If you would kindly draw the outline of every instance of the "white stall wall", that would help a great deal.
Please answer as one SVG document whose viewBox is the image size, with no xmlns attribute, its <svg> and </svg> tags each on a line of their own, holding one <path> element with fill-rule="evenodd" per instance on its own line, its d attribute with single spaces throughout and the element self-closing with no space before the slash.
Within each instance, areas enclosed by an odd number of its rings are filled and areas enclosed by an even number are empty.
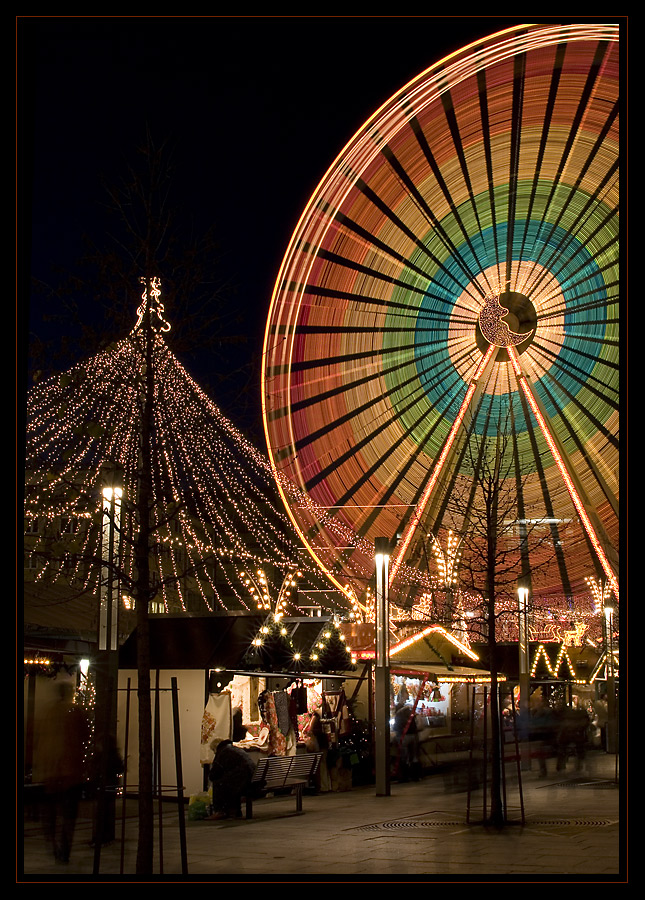
<svg viewBox="0 0 645 900">
<path fill-rule="evenodd" d="M 205 699 L 205 673 L 200 670 L 161 670 L 159 676 L 159 697 L 161 782 L 165 797 L 176 797 L 176 770 L 172 707 L 171 680 L 174 676 L 177 680 L 180 733 L 184 792 L 186 798 L 203 790 L 203 771 L 200 761 L 201 728 Z M 120 670 L 119 675 L 118 717 L 117 728 L 119 749 L 123 754 L 125 749 L 127 689 L 130 680 L 130 701 L 127 760 L 127 784 L 136 790 L 135 786 L 138 782 L 138 704 L 136 691 L 138 682 L 136 670 Z M 157 674 L 153 671 L 150 677 L 154 689 Z M 155 709 L 155 693 L 153 689 L 153 729 Z"/>
</svg>

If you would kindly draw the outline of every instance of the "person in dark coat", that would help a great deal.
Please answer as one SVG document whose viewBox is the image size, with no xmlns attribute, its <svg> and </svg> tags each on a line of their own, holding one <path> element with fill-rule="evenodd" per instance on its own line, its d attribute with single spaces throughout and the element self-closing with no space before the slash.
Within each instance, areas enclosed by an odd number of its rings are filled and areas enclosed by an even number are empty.
<svg viewBox="0 0 645 900">
<path fill-rule="evenodd" d="M 399 740 L 399 780 L 405 781 L 411 778 L 415 781 L 419 779 L 419 740 L 415 714 L 410 706 L 400 703 L 397 707 L 393 729 Z"/>
<path fill-rule="evenodd" d="M 554 712 L 544 700 L 540 700 L 531 711 L 530 720 L 530 739 L 535 745 L 534 755 L 538 757 L 540 777 L 547 777 L 547 759 L 553 754 L 556 732 L 556 724 Z"/>
<path fill-rule="evenodd" d="M 233 710 L 233 721 L 232 738 L 233 742 L 243 741 L 247 736 L 247 729 L 243 723 L 243 716 L 241 708 L 237 707 Z"/>
<path fill-rule="evenodd" d="M 242 817 L 241 804 L 241 798 L 247 794 L 255 768 L 255 763 L 246 751 L 236 746 L 229 740 L 222 740 L 216 747 L 214 759 L 209 772 L 209 778 L 212 783 L 213 793 L 213 812 L 210 819 L 238 818 Z"/>
<path fill-rule="evenodd" d="M 35 751 L 32 778 L 33 784 L 41 784 L 43 789 L 43 804 L 41 816 L 46 839 L 57 863 L 68 863 L 70 855 L 79 805 L 85 780 L 85 762 L 86 746 L 89 736 L 89 723 L 83 710 L 74 703 L 74 684 L 68 681 L 57 684 L 55 698 L 38 719 L 35 743 Z"/>
<path fill-rule="evenodd" d="M 559 709 L 557 717 L 557 770 L 565 769 L 569 751 L 573 749 L 576 760 L 576 769 L 581 770 L 583 766 L 588 727 L 590 720 L 586 711 L 580 705 L 571 707 L 563 706 Z"/>
</svg>

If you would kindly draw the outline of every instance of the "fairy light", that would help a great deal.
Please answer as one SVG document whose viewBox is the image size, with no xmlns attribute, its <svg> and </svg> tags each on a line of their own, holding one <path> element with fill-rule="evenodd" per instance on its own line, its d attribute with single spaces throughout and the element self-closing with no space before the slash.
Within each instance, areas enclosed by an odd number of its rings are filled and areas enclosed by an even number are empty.
<svg viewBox="0 0 645 900">
<path fill-rule="evenodd" d="M 338 642 L 339 649 L 343 656 L 347 654 L 351 665 L 355 665 L 355 655 L 347 644 L 346 637 L 341 630 L 337 621 L 333 621 L 322 628 L 312 646 L 309 656 L 312 662 L 316 663 L 323 657 L 325 653 L 330 651 L 334 642 Z"/>
<path fill-rule="evenodd" d="M 240 569 L 252 573 L 269 564 L 286 574 L 277 603 L 281 610 L 292 600 L 303 571 L 318 574 L 314 566 L 294 567 L 301 545 L 275 495 L 275 484 L 268 460 L 249 443 L 194 382 L 169 349 L 161 332 L 153 337 L 154 396 L 153 492 L 151 564 L 158 584 L 158 602 L 165 611 L 194 610 L 197 600 L 206 612 L 232 607 L 250 608 L 272 602 L 267 583 L 255 574 L 253 596 L 239 577 Z M 95 591 L 100 581 L 100 533 L 94 509 L 100 490 L 100 466 L 106 459 L 118 464 L 124 473 L 124 528 L 137 502 L 140 428 L 140 388 L 144 365 L 137 332 L 145 306 L 139 307 L 139 320 L 129 336 L 62 374 L 36 385 L 28 394 L 25 514 L 25 556 L 34 563 L 29 575 L 37 583 L 63 583 L 73 581 L 81 590 Z M 125 609 L 132 604 L 129 591 L 136 578 L 132 541 L 124 542 L 122 562 Z M 158 321 L 163 321 L 159 282 L 153 278 L 150 294 Z M 64 543 L 73 548 L 65 567 L 50 546 Z M 76 534 L 58 534 L 62 518 L 78 520 Z"/>
<path fill-rule="evenodd" d="M 585 580 L 591 592 L 594 602 L 594 612 L 598 614 L 603 613 L 606 602 L 611 593 L 611 589 L 608 583 L 592 577 L 585 577 Z"/>
<path fill-rule="evenodd" d="M 569 656 L 565 644 L 561 645 L 555 663 L 552 664 L 545 647 L 544 644 L 540 644 L 536 651 L 531 668 L 530 677 L 535 677 L 540 662 L 543 661 L 546 666 L 549 673 L 552 677 L 557 677 L 558 672 L 563 664 L 566 664 L 570 678 L 575 683 L 586 683 L 584 679 L 579 679 Z"/>
<path fill-rule="evenodd" d="M 448 532 L 445 551 L 442 547 L 437 537 L 433 536 L 432 546 L 438 566 L 440 583 L 446 588 L 450 588 L 457 583 L 457 572 L 461 556 L 461 547 L 462 539 L 454 531 L 450 530 Z"/>
<path fill-rule="evenodd" d="M 137 311 L 138 318 L 135 327 L 135 331 L 142 325 L 148 306 L 152 314 L 154 312 L 153 327 L 156 331 L 168 332 L 172 326 L 163 319 L 164 307 L 160 300 L 161 292 L 161 286 L 160 279 L 156 276 L 149 279 L 142 277 L 139 282 L 145 286 L 142 296 L 143 302 Z"/>
</svg>

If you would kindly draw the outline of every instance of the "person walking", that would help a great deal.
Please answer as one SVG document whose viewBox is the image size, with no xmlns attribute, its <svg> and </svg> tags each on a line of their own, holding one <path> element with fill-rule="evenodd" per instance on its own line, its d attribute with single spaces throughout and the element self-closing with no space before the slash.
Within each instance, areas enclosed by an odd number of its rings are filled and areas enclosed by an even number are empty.
<svg viewBox="0 0 645 900">
<path fill-rule="evenodd" d="M 89 723 L 83 710 L 74 703 L 74 684 L 70 681 L 62 681 L 57 685 L 54 699 L 37 719 L 34 747 L 34 760 L 32 770 L 32 783 L 42 785 L 43 797 L 41 808 L 41 818 L 46 840 L 57 863 L 65 864 L 69 862 L 79 805 L 85 781 L 85 763 L 89 733 Z"/>
</svg>

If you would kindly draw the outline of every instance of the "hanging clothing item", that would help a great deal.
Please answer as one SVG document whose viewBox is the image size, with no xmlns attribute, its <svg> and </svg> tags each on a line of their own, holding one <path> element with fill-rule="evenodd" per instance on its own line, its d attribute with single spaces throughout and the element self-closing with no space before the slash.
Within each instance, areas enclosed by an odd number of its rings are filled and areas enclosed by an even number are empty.
<svg viewBox="0 0 645 900">
<path fill-rule="evenodd" d="M 200 760 L 201 765 L 211 765 L 214 758 L 214 751 L 210 745 L 215 740 L 231 740 L 233 723 L 232 719 L 231 696 L 230 692 L 225 691 L 219 694 L 210 694 L 207 704 L 203 712 L 201 730 L 201 737 Z"/>
<path fill-rule="evenodd" d="M 301 680 L 297 680 L 291 687 L 290 694 L 292 701 L 295 705 L 296 709 L 295 708 L 296 715 L 306 714 L 308 710 L 308 701 L 307 688 Z"/>
<path fill-rule="evenodd" d="M 335 722 L 335 733 L 339 735 L 348 734 L 351 730 L 351 719 L 344 689 L 336 692 L 327 691 L 323 692 L 323 716 L 327 719 L 333 719 Z"/>
<path fill-rule="evenodd" d="M 269 729 L 269 756 L 286 756 L 295 754 L 297 741 L 288 716 L 288 698 L 284 692 L 274 692 L 264 691 L 259 700 L 259 704 L 263 719 Z M 283 694 L 287 702 L 286 707 L 286 731 L 280 727 L 276 702 L 276 696 Z M 278 704 L 282 704 L 282 700 L 278 700 Z"/>
<path fill-rule="evenodd" d="M 258 705 L 259 681 L 258 677 L 237 675 L 233 682 L 228 685 L 227 689 L 231 694 L 233 708 L 238 707 L 242 710 L 243 722 L 247 725 L 258 722 Z"/>
<path fill-rule="evenodd" d="M 273 694 L 277 717 L 278 727 L 283 734 L 287 735 L 291 727 L 291 720 L 289 712 L 289 695 L 284 691 L 277 691 Z"/>
</svg>

